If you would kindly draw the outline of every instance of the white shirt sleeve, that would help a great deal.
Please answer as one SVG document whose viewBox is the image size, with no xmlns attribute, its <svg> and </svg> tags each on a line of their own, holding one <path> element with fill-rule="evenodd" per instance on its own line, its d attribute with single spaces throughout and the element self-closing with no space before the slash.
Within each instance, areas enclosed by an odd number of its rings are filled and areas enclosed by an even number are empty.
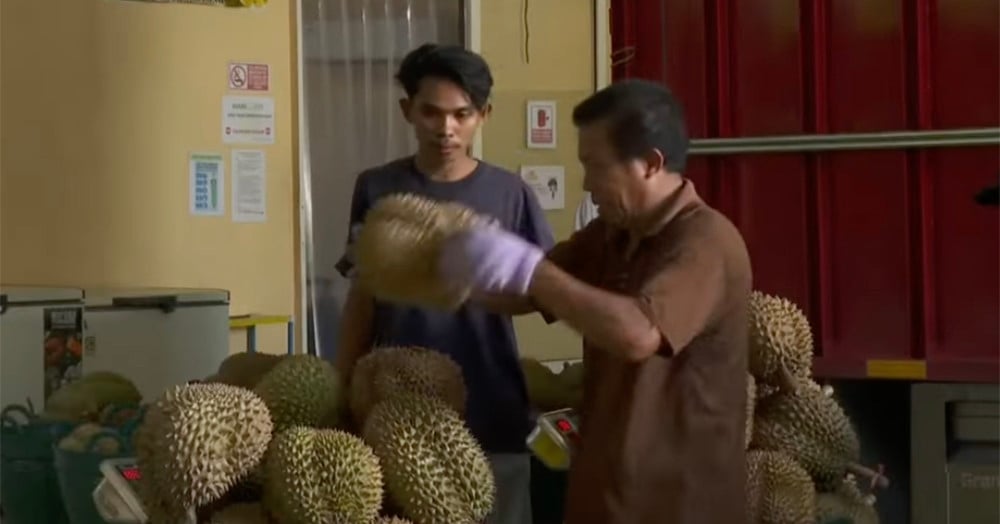
<svg viewBox="0 0 1000 524">
<path fill-rule="evenodd" d="M 587 225 L 589 222 L 597 217 L 597 207 L 593 202 L 589 192 L 584 192 L 584 196 L 577 209 L 575 219 L 575 230 L 578 231 Z"/>
</svg>

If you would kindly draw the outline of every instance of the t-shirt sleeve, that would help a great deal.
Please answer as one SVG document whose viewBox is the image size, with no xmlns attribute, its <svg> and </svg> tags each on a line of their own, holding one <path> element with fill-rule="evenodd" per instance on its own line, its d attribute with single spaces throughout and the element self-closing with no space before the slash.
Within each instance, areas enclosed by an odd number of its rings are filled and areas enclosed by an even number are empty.
<svg viewBox="0 0 1000 524">
<path fill-rule="evenodd" d="M 355 274 L 355 259 L 353 251 L 353 245 L 363 223 L 366 214 L 371 206 L 370 197 L 368 190 L 367 178 L 363 172 L 357 177 L 354 187 L 350 209 L 347 239 L 344 252 L 334 268 L 345 278 L 352 279 Z"/>
<path fill-rule="evenodd" d="M 554 239 L 550 226 L 533 192 L 527 187 L 522 185 L 521 210 L 517 225 L 517 232 L 521 237 L 547 251 L 553 247 Z"/>
<path fill-rule="evenodd" d="M 661 261 L 653 276 L 641 289 L 638 297 L 641 308 L 652 324 L 660 331 L 663 341 L 659 353 L 669 357 L 682 351 L 698 336 L 705 331 L 719 314 L 724 301 L 726 280 L 726 265 L 723 255 L 718 248 L 696 245 L 675 251 Z"/>
</svg>

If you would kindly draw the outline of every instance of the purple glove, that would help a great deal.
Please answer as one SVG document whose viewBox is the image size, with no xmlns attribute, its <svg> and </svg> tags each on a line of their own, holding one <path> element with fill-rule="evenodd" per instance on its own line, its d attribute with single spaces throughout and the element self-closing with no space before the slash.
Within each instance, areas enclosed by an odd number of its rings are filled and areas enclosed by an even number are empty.
<svg viewBox="0 0 1000 524">
<path fill-rule="evenodd" d="M 439 254 L 438 273 L 444 281 L 456 286 L 471 288 L 474 292 L 520 294 L 526 294 L 536 267 L 543 259 L 545 255 L 541 249 L 518 236 L 500 228 L 478 228 L 453 235 L 444 242 Z"/>
</svg>

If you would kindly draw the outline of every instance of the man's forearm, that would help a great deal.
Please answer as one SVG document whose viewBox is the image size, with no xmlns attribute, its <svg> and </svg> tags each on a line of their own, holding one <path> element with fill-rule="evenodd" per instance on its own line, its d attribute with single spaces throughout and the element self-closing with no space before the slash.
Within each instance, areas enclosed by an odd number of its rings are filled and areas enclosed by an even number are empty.
<svg viewBox="0 0 1000 524">
<path fill-rule="evenodd" d="M 356 362 L 371 349 L 373 338 L 374 301 L 370 294 L 356 284 L 352 284 L 345 302 L 335 358 L 335 365 L 341 375 L 343 381 L 348 382 Z"/>
<path fill-rule="evenodd" d="M 658 330 L 640 308 L 636 298 L 609 292 L 596 288 L 576 279 L 550 262 L 544 261 L 536 268 L 528 293 L 542 309 L 563 321 L 598 348 L 629 360 L 641 360 L 649 357 L 658 350 L 663 340 Z"/>
</svg>

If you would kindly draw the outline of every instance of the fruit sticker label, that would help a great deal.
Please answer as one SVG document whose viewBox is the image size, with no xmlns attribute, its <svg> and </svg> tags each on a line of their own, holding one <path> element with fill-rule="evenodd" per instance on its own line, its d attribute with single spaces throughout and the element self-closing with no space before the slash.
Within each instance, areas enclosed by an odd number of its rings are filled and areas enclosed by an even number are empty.
<svg viewBox="0 0 1000 524">
<path fill-rule="evenodd" d="M 63 386 L 79 378 L 82 372 L 83 330 L 82 308 L 49 308 L 44 310 L 44 397 L 46 401 L 52 393 Z"/>
</svg>

